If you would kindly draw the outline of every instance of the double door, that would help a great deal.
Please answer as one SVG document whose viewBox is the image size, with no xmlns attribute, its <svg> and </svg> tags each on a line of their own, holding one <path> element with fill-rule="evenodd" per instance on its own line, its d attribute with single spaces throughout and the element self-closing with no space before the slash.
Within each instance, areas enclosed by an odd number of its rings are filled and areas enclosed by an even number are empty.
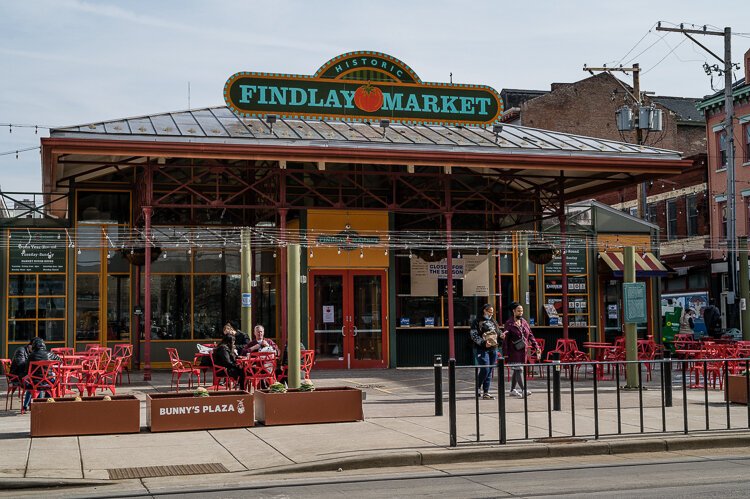
<svg viewBox="0 0 750 499">
<path fill-rule="evenodd" d="M 309 296 L 309 322 L 308 326 L 310 346 L 315 352 L 317 368 L 341 369 L 387 367 L 387 327 L 386 272 L 381 270 L 311 270 L 308 282 L 312 284 Z"/>
</svg>

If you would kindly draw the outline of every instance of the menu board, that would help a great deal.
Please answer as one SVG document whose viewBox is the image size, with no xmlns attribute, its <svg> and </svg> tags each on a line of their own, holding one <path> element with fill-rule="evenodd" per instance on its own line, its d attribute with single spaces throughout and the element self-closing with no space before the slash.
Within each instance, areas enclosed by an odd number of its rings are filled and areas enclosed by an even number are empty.
<svg viewBox="0 0 750 499">
<path fill-rule="evenodd" d="M 566 254 L 567 274 L 587 274 L 587 251 L 585 245 L 578 241 L 568 241 Z M 562 255 L 558 255 L 552 259 L 550 263 L 545 266 L 545 274 L 562 274 Z"/>
<path fill-rule="evenodd" d="M 66 253 L 67 239 L 64 231 L 54 230 L 11 230 L 10 234 L 9 249 L 9 271 L 21 273 L 55 273 L 66 272 Z"/>
</svg>

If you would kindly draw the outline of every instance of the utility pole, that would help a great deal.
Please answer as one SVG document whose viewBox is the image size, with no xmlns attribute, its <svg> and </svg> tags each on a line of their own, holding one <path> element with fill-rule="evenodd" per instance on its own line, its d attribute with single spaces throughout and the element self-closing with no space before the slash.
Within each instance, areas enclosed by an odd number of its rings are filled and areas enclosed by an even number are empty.
<svg viewBox="0 0 750 499">
<path fill-rule="evenodd" d="M 593 75 L 595 71 L 598 72 L 606 72 L 610 74 L 614 71 L 619 71 L 625 73 L 632 73 L 633 77 L 633 92 L 631 93 L 629 89 L 621 83 L 619 79 L 615 78 L 629 96 L 635 101 L 637 109 L 636 116 L 640 116 L 640 109 L 642 102 L 640 87 L 640 68 L 638 62 L 629 67 L 620 66 L 611 68 L 606 66 L 600 67 L 588 67 L 584 65 L 583 70 L 588 72 Z M 646 190 L 647 186 L 646 182 L 642 182 L 638 187 L 637 192 L 637 213 L 639 218 L 646 219 L 647 211 L 647 192 Z M 643 145 L 643 128 L 640 126 L 636 126 L 636 141 L 638 145 Z"/>
<path fill-rule="evenodd" d="M 735 158 L 733 121 L 734 117 L 732 86 L 731 38 L 731 27 L 725 27 L 723 31 L 708 31 L 705 26 L 701 30 L 693 29 L 684 29 L 682 24 L 677 28 L 662 27 L 659 21 L 656 31 L 676 32 L 684 35 L 706 51 L 723 64 L 723 70 L 706 66 L 709 72 L 715 70 L 723 74 L 725 83 L 724 95 L 725 99 L 725 118 L 724 129 L 728 140 L 727 151 L 727 186 L 726 190 L 727 202 L 727 234 L 728 292 L 728 327 L 735 327 L 737 314 L 736 300 L 737 280 L 737 258 L 736 213 Z M 724 59 L 721 58 L 694 38 L 692 34 L 716 36 L 724 37 Z M 742 257 L 747 258 L 747 254 Z"/>
</svg>

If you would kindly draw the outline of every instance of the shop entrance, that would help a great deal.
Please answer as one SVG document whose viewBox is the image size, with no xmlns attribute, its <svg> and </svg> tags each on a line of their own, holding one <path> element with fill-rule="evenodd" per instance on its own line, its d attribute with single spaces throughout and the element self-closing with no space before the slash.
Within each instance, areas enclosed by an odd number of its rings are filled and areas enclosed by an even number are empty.
<svg viewBox="0 0 750 499">
<path fill-rule="evenodd" d="M 309 336 L 310 348 L 315 350 L 316 368 L 346 369 L 355 368 L 387 368 L 386 350 L 387 352 L 386 275 L 384 270 L 317 270 L 310 272 L 309 281 Z"/>
</svg>

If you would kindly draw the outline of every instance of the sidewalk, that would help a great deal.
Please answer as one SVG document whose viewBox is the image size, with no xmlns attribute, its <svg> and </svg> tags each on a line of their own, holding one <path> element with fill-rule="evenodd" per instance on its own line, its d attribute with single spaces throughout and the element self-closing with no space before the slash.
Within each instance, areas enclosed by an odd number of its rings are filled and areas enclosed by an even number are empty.
<svg viewBox="0 0 750 499">
<path fill-rule="evenodd" d="M 315 373 L 316 386 L 355 386 L 365 391 L 365 422 L 322 425 L 309 425 L 151 434 L 144 428 L 140 434 L 125 435 L 37 438 L 29 438 L 29 416 L 13 411 L 0 411 L 0 488 L 53 483 L 34 479 L 110 480 L 110 470 L 154 466 L 220 464 L 228 471 L 263 474 L 436 464 L 494 459 L 664 451 L 693 448 L 747 446 L 750 442 L 746 406 L 731 406 L 732 431 L 705 433 L 704 391 L 688 389 L 688 416 L 691 435 L 683 435 L 682 387 L 674 386 L 674 407 L 666 409 L 668 434 L 662 433 L 661 393 L 655 380 L 644 393 L 644 435 L 594 438 L 593 396 L 590 379 L 576 387 L 575 412 L 576 439 L 548 441 L 546 379 L 529 381 L 534 395 L 528 398 L 529 441 L 524 439 L 524 399 L 507 398 L 508 445 L 498 446 L 497 401 L 479 400 L 480 444 L 477 439 L 472 370 L 458 371 L 458 448 L 449 448 L 447 379 L 443 379 L 445 391 L 444 417 L 434 417 L 433 371 L 428 368 Z M 618 431 L 614 384 L 602 382 L 599 389 L 600 432 L 604 434 Z M 169 372 L 156 372 L 151 383 L 137 382 L 143 374 L 132 373 L 133 385 L 124 385 L 118 393 L 135 393 L 142 402 L 142 419 L 145 423 L 145 393 L 169 390 Z M 553 437 L 571 437 L 570 382 L 563 379 L 562 411 L 553 413 Z M 622 392 L 622 432 L 639 433 L 638 391 Z M 726 411 L 721 390 L 710 390 L 709 416 L 711 429 L 726 429 Z"/>
</svg>

